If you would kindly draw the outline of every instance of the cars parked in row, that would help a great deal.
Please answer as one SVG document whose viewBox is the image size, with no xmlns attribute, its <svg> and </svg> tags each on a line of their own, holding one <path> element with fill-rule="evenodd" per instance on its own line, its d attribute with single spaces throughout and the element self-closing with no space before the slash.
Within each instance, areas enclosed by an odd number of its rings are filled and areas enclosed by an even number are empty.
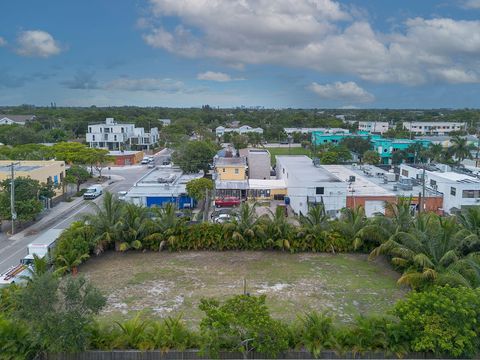
<svg viewBox="0 0 480 360">
<path fill-rule="evenodd" d="M 216 198 L 215 201 L 215 205 L 217 208 L 224 207 L 235 207 L 240 205 L 241 204 L 241 200 L 239 198 L 235 197 L 225 197 L 221 198 Z"/>
</svg>

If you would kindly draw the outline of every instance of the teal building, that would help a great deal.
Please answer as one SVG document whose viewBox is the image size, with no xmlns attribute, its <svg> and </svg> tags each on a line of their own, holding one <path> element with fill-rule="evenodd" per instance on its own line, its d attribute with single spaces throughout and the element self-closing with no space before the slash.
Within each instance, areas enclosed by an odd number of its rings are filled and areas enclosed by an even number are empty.
<svg viewBox="0 0 480 360">
<path fill-rule="evenodd" d="M 312 132 L 312 145 L 319 146 L 329 144 L 339 144 L 344 139 L 348 137 L 359 137 L 370 140 L 371 145 L 371 149 L 375 151 L 380 155 L 382 164 L 392 164 L 392 157 L 395 152 L 405 150 L 413 144 L 418 143 L 425 147 L 431 146 L 431 141 L 423 139 L 390 139 L 384 138 L 380 135 L 361 131 L 354 134 L 331 134 L 318 131 L 316 132 Z"/>
</svg>

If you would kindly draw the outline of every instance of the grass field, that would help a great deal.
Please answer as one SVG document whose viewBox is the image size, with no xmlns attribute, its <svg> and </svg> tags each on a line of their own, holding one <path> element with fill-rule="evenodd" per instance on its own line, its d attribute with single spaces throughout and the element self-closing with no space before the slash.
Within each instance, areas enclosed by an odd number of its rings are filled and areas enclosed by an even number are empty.
<svg viewBox="0 0 480 360">
<path fill-rule="evenodd" d="M 253 294 L 266 294 L 268 304 L 274 317 L 289 321 L 295 319 L 297 315 L 310 310 L 329 311 L 339 321 L 345 322 L 360 314 L 383 313 L 398 299 L 404 296 L 406 290 L 396 286 L 397 274 L 381 261 L 369 262 L 365 255 L 341 254 L 292 254 L 272 252 L 221 252 L 145 253 L 133 252 L 124 254 L 111 252 L 90 260 L 80 268 L 80 272 L 86 275 L 108 298 L 107 306 L 101 314 L 102 319 L 118 320 L 131 317 L 135 312 L 143 310 L 150 316 L 159 318 L 181 313 L 189 324 L 195 326 L 204 314 L 198 309 L 199 299 L 207 297 L 223 298 L 243 293 L 243 278 L 247 281 L 247 292 Z"/>
<path fill-rule="evenodd" d="M 271 164 L 275 166 L 275 155 L 304 155 L 311 156 L 311 153 L 309 149 L 307 149 L 300 147 L 293 147 L 289 149 L 288 147 L 277 147 L 275 148 L 267 148 L 271 155 Z"/>
</svg>

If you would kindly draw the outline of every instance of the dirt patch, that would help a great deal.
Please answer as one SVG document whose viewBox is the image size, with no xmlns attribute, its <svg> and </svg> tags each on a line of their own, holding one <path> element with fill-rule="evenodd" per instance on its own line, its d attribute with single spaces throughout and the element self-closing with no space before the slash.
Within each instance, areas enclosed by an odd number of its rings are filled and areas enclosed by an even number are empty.
<svg viewBox="0 0 480 360">
<path fill-rule="evenodd" d="M 203 314 L 198 308 L 201 298 L 214 297 L 220 299 L 243 293 L 245 280 L 248 293 L 256 295 L 264 294 L 274 317 L 289 321 L 294 320 L 298 314 L 314 310 L 330 312 L 339 322 L 350 322 L 355 316 L 376 313 L 384 313 L 407 291 L 395 285 L 398 275 L 381 261 L 369 262 L 366 256 L 354 254 L 293 254 L 274 252 L 217 252 L 141 253 L 132 252 L 127 254 L 109 253 L 90 260 L 79 270 L 94 282 L 107 296 L 107 305 L 101 317 L 120 319 L 130 317 L 138 311 L 145 311 L 158 318 L 183 313 L 186 320 L 193 325 L 198 324 Z"/>
</svg>

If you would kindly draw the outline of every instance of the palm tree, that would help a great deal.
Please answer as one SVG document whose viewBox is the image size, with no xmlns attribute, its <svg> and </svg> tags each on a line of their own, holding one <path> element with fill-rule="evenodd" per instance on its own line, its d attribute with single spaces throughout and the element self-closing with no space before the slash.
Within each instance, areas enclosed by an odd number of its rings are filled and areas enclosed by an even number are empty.
<svg viewBox="0 0 480 360">
<path fill-rule="evenodd" d="M 142 350 L 147 349 L 149 345 L 146 339 L 146 328 L 150 325 L 150 321 L 142 319 L 142 314 L 140 311 L 135 317 L 126 321 L 122 323 L 118 322 L 114 322 L 119 326 L 121 332 L 120 336 L 116 339 L 116 343 L 117 347 L 124 349 L 138 349 Z"/>
<path fill-rule="evenodd" d="M 64 274 L 70 272 L 75 277 L 78 273 L 78 266 L 90 257 L 88 254 L 81 254 L 73 250 L 57 257 L 57 262 L 62 265 L 56 271 L 57 274 Z"/>
<path fill-rule="evenodd" d="M 467 254 L 473 252 L 480 251 L 480 207 L 476 206 L 467 208 L 460 213 L 456 215 L 457 221 L 462 227 L 461 235 L 460 236 L 462 239 L 460 246 L 460 250 L 462 254 Z"/>
<path fill-rule="evenodd" d="M 441 144 L 431 144 L 428 149 L 427 155 L 429 159 L 430 162 L 444 162 L 446 156 L 446 152 Z"/>
<path fill-rule="evenodd" d="M 304 227 L 309 229 L 313 229 L 320 230 L 318 229 L 326 230 L 330 228 L 330 218 L 326 214 L 325 208 L 323 203 L 319 203 L 310 206 L 306 215 L 301 214 L 299 218 L 300 224 Z"/>
<path fill-rule="evenodd" d="M 87 224 L 91 225 L 94 230 L 96 247 L 95 251 L 97 254 L 105 250 L 112 242 L 116 242 L 120 240 L 119 234 L 123 212 L 124 203 L 113 196 L 110 192 L 105 192 L 101 205 L 99 206 L 93 202 L 91 204 L 94 208 L 94 213 L 85 216 L 84 220 Z"/>
<path fill-rule="evenodd" d="M 265 236 L 263 222 L 258 217 L 256 210 L 257 205 L 255 202 L 251 205 L 247 202 L 243 202 L 240 206 L 237 216 L 232 222 L 223 225 L 224 233 L 224 238 L 231 237 L 232 240 L 240 244 L 244 242 L 244 245 L 251 240 L 256 239 L 258 247 L 261 247 L 261 241 Z"/>
<path fill-rule="evenodd" d="M 120 221 L 120 237 L 122 242 L 119 247 L 122 252 L 129 248 L 140 249 L 142 246 L 142 239 L 148 234 L 147 230 L 149 221 L 148 214 L 148 209 L 142 206 L 139 206 L 129 203 L 124 206 L 122 219 Z"/>
<path fill-rule="evenodd" d="M 277 206 L 274 212 L 269 209 L 269 216 L 263 217 L 263 222 L 265 226 L 265 231 L 267 235 L 269 242 L 274 244 L 278 248 L 287 250 L 290 249 L 290 240 L 293 233 L 293 228 L 292 224 L 288 222 L 287 218 L 285 215 L 285 211 L 283 207 Z"/>
<path fill-rule="evenodd" d="M 336 229 L 344 238 L 352 241 L 354 251 L 364 247 L 371 250 L 373 245 L 369 243 L 372 242 L 378 245 L 387 237 L 385 233 L 377 223 L 373 221 L 369 221 L 362 206 L 358 206 L 354 209 L 346 208 L 342 210 L 340 219 L 335 224 Z"/>
<path fill-rule="evenodd" d="M 432 213 L 426 214 L 422 213 L 416 219 L 411 228 L 406 231 L 400 231 L 392 235 L 390 239 L 372 251 L 371 259 L 383 253 L 392 256 L 392 263 L 405 270 L 397 283 L 405 284 L 415 288 L 420 288 L 429 284 L 448 284 L 456 286 L 460 285 L 471 287 L 476 287 L 480 285 L 480 253 L 473 253 L 463 256 L 458 250 L 461 241 L 460 236 L 461 232 L 454 217 L 444 218 Z"/>
<path fill-rule="evenodd" d="M 459 136 L 454 136 L 451 140 L 452 145 L 449 150 L 450 150 L 452 155 L 456 158 L 458 163 L 462 162 L 465 159 L 470 159 L 472 158 L 471 151 L 475 149 L 475 146 L 472 144 L 468 144 L 468 140 Z"/>
<path fill-rule="evenodd" d="M 158 243 L 159 250 L 161 250 L 166 246 L 167 242 L 174 243 L 178 238 L 178 234 L 183 232 L 183 228 L 185 224 L 185 219 L 177 216 L 177 212 L 175 204 L 171 203 L 167 203 L 160 207 L 155 207 L 151 209 L 154 215 L 153 220 L 145 222 L 145 230 L 147 235 L 144 237 L 144 241 Z"/>
</svg>

